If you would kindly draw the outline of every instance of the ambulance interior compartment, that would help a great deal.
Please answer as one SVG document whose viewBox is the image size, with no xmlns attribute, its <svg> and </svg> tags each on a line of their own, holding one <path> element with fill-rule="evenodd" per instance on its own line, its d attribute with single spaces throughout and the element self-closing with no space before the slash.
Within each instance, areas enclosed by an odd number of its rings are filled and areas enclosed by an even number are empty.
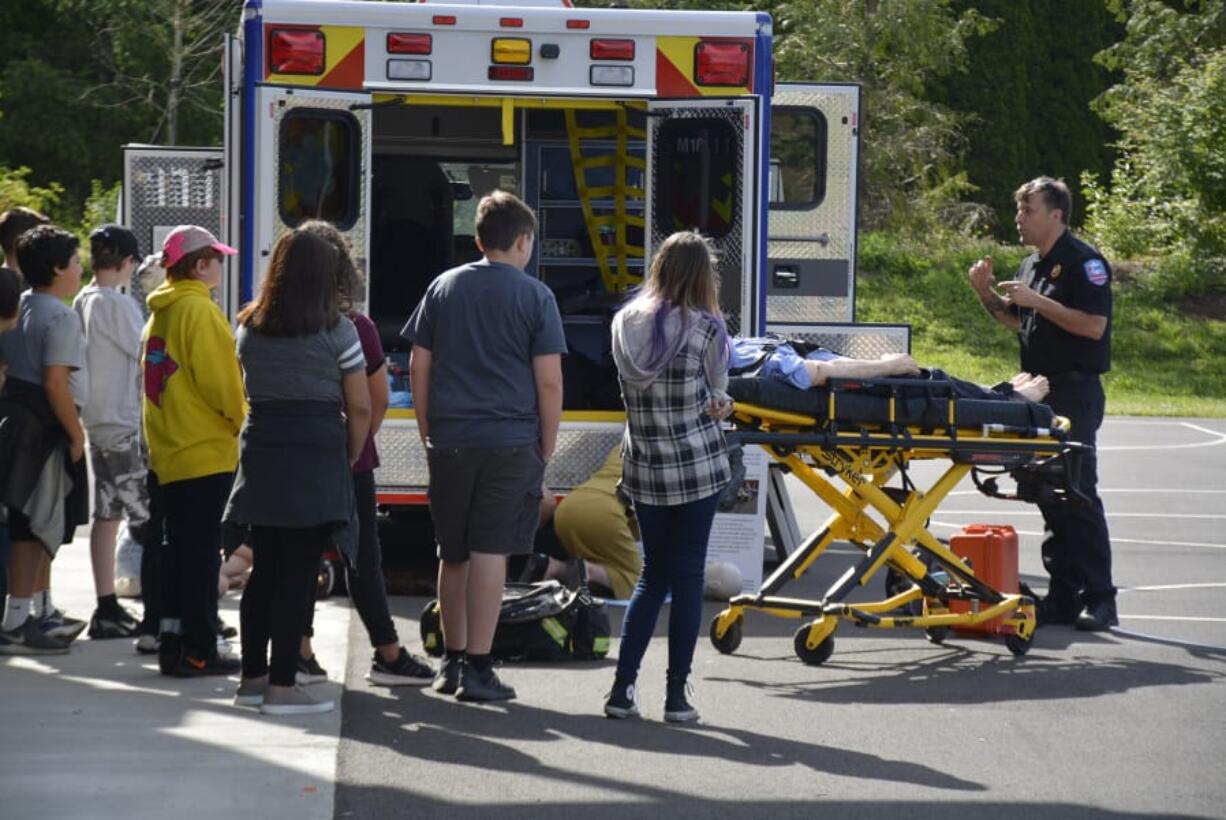
<svg viewBox="0 0 1226 820">
<path fill-rule="evenodd" d="M 481 258 L 473 238 L 475 209 L 481 197 L 498 188 L 514 192 L 536 211 L 539 223 L 535 252 L 526 272 L 545 281 L 554 292 L 562 315 L 569 351 L 563 360 L 565 387 L 564 408 L 570 410 L 621 410 L 621 403 L 610 348 L 610 318 L 627 294 L 605 287 L 577 189 L 564 112 L 547 109 L 516 112 L 514 145 L 503 145 L 500 108 L 398 105 L 373 109 L 371 189 L 369 227 L 369 310 L 391 359 L 393 373 L 406 372 L 408 347 L 398 333 L 434 277 L 451 267 Z M 610 122 L 615 115 L 608 111 L 579 111 L 576 115 L 581 126 Z M 643 228 L 628 226 L 626 244 L 643 248 Z M 582 151 L 616 151 L 616 140 L 588 143 Z M 641 278 L 643 259 L 641 253 L 627 256 L 628 269 Z M 625 200 L 625 213 L 643 215 L 642 198 Z M 627 171 L 627 184 L 643 188 L 642 171 Z M 588 184 L 609 184 L 600 169 L 588 172 Z M 629 152 L 644 157 L 643 139 L 628 141 Z M 593 200 L 594 209 L 611 209 L 613 203 Z M 637 128 L 643 128 L 644 114 L 637 110 Z"/>
</svg>

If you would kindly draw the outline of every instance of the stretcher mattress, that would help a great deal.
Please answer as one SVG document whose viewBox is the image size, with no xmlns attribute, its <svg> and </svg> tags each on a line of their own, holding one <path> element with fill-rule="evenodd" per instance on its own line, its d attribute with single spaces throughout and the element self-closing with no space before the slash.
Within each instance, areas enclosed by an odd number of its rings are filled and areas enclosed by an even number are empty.
<svg viewBox="0 0 1226 820">
<path fill-rule="evenodd" d="M 1056 415 L 1045 405 L 1018 399 L 987 400 L 979 398 L 961 398 L 954 395 L 954 386 L 948 382 L 913 379 L 855 380 L 831 380 L 835 386 L 801 390 L 776 380 L 742 377 L 729 379 L 728 393 L 736 401 L 813 417 L 822 425 L 832 421 L 839 424 L 886 425 L 891 423 L 891 392 L 894 397 L 894 424 L 936 429 L 948 426 L 950 402 L 954 401 L 953 416 L 956 427 L 975 427 L 987 424 L 997 424 L 1029 429 L 1052 428 Z"/>
</svg>

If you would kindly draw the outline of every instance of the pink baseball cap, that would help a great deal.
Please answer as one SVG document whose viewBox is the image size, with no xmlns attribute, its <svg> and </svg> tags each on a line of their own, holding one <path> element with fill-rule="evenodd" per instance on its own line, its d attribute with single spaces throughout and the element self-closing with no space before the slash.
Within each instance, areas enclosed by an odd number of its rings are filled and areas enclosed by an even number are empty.
<svg viewBox="0 0 1226 820">
<path fill-rule="evenodd" d="M 165 238 L 163 244 L 163 265 L 167 268 L 172 267 L 187 254 L 209 247 L 224 255 L 236 255 L 238 250 L 220 242 L 211 232 L 201 227 L 193 225 L 181 225 L 174 228 Z"/>
</svg>

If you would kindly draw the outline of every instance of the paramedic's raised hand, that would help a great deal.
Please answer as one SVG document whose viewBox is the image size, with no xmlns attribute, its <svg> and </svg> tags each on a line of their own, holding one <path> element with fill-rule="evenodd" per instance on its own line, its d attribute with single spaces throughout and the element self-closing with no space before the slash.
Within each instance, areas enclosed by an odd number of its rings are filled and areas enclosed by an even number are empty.
<svg viewBox="0 0 1226 820">
<path fill-rule="evenodd" d="M 974 263 L 969 270 L 969 277 L 971 285 L 976 292 L 982 297 L 992 292 L 997 283 L 995 279 L 992 259 L 989 255 Z"/>
<path fill-rule="evenodd" d="M 999 284 L 1005 292 L 1004 300 L 1021 308 L 1035 308 L 1044 298 L 1027 284 L 1017 281 L 1008 281 Z"/>
</svg>

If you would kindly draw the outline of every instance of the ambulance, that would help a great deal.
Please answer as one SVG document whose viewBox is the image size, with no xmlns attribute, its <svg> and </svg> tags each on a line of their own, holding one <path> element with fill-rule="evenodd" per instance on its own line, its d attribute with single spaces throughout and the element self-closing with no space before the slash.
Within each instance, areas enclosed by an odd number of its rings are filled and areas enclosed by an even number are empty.
<svg viewBox="0 0 1226 820">
<path fill-rule="evenodd" d="M 165 232 L 180 222 L 203 224 L 240 250 L 229 265 L 218 299 L 230 317 L 258 291 L 276 239 L 307 219 L 327 219 L 346 234 L 366 282 L 364 310 L 375 322 L 386 350 L 393 407 L 378 434 L 380 506 L 394 514 L 425 503 L 426 459 L 416 428 L 407 376 L 408 348 L 399 332 L 431 280 L 443 270 L 478 258 L 472 221 L 478 199 L 495 188 L 515 192 L 540 218 L 536 252 L 526 271 L 552 288 L 562 315 L 569 351 L 564 358 L 565 400 L 558 448 L 547 474 L 548 487 L 562 493 L 588 478 L 619 439 L 624 421 L 610 349 L 610 317 L 642 278 L 653 248 L 676 229 L 696 229 L 711 239 L 718 253 L 722 308 L 732 333 L 808 337 L 849 355 L 873 356 L 910 347 L 907 326 L 854 325 L 857 194 L 861 97 L 858 85 L 776 83 L 771 18 L 765 13 L 576 8 L 567 0 L 356 2 L 349 0 L 246 0 L 238 27 L 225 46 L 225 133 L 223 148 L 124 147 L 123 215 L 147 246 L 158 247 Z"/>
</svg>

